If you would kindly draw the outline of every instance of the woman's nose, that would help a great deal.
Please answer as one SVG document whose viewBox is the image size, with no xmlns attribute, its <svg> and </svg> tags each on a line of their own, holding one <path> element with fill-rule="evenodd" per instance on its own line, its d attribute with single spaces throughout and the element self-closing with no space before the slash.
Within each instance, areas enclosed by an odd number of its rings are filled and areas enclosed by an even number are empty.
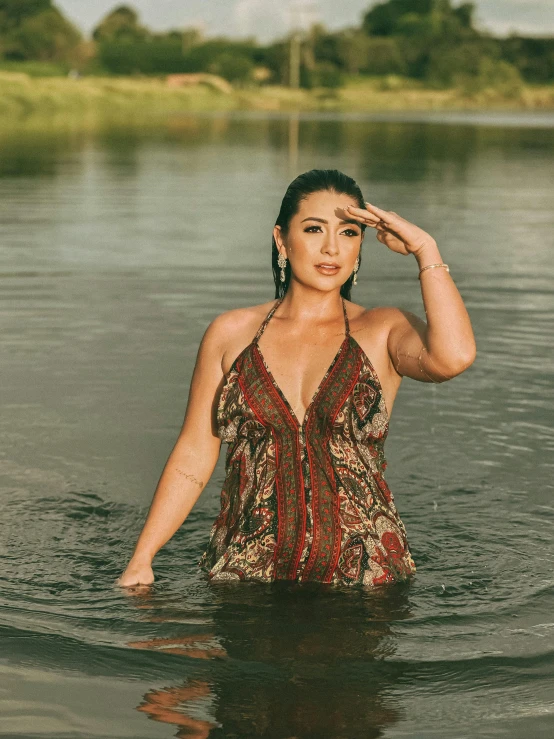
<svg viewBox="0 0 554 739">
<path fill-rule="evenodd" d="M 327 254 L 333 254 L 333 255 L 338 253 L 338 245 L 337 240 L 334 234 L 328 234 L 323 247 L 322 251 Z"/>
</svg>

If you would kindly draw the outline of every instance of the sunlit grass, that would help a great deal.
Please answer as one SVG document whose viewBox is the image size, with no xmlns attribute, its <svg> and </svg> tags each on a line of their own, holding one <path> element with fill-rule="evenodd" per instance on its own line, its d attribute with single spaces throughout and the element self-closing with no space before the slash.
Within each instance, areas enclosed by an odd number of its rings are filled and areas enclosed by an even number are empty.
<svg viewBox="0 0 554 739">
<path fill-rule="evenodd" d="M 94 127 L 111 121 L 139 124 L 165 120 L 172 115 L 184 112 L 233 110 L 302 111 L 319 110 L 350 111 L 454 110 L 499 109 L 554 109 L 554 85 L 538 87 L 525 86 L 515 95 L 507 96 L 494 89 L 486 89 L 472 95 L 465 95 L 457 89 L 443 90 L 425 88 L 421 83 L 394 77 L 367 79 L 353 78 L 343 87 L 336 90 L 292 90 L 286 87 L 270 86 L 236 89 L 229 95 L 202 84 L 180 88 L 169 88 L 162 78 L 85 77 L 74 79 L 66 77 L 31 77 L 26 74 L 0 70 L 0 125 L 6 127 L 35 121 L 38 126 Z"/>
</svg>

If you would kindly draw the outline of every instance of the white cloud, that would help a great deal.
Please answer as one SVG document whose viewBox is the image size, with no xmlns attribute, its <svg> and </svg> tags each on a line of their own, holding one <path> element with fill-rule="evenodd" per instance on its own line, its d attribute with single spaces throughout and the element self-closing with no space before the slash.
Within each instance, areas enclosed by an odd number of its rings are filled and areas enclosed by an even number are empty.
<svg viewBox="0 0 554 739">
<path fill-rule="evenodd" d="M 477 18 L 480 26 L 488 29 L 497 34 L 506 34 L 512 31 L 529 35 L 554 35 L 554 15 L 551 0 L 500 0 L 477 0 Z"/>
<path fill-rule="evenodd" d="M 287 21 L 286 4 L 283 0 L 279 2 L 269 2 L 265 0 L 236 0 L 234 10 L 234 15 L 236 34 L 240 36 L 257 36 L 260 40 L 267 41 L 287 32 L 288 25 Z"/>
</svg>

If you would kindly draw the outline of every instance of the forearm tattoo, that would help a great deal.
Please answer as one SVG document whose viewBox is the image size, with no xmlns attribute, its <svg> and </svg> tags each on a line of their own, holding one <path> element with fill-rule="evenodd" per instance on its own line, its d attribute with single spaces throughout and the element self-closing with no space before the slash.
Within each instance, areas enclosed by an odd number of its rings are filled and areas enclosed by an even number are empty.
<svg viewBox="0 0 554 739">
<path fill-rule="evenodd" d="M 176 471 L 187 479 L 193 482 L 197 485 L 202 488 L 204 484 L 203 481 L 199 481 L 195 476 L 184 471 L 179 468 L 176 468 Z"/>
</svg>

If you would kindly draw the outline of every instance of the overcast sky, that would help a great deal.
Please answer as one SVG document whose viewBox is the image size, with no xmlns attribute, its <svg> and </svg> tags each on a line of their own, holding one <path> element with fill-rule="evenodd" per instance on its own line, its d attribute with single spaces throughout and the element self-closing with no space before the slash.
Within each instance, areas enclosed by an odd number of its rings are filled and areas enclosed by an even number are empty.
<svg viewBox="0 0 554 739">
<path fill-rule="evenodd" d="M 304 6 L 303 17 L 304 22 L 320 21 L 330 28 L 336 29 L 359 24 L 362 13 L 372 4 L 371 0 L 349 0 L 342 2 L 335 0 L 133 0 L 127 3 L 123 0 L 54 0 L 55 4 L 86 34 L 111 10 L 121 4 L 129 4 L 138 11 L 143 24 L 155 30 L 193 26 L 201 27 L 210 36 L 221 34 L 237 37 L 255 35 L 262 43 L 287 33 L 291 21 L 291 7 Z M 477 10 L 477 19 L 480 26 L 500 35 L 515 31 L 525 34 L 554 35 L 554 0 L 474 0 Z"/>
</svg>

